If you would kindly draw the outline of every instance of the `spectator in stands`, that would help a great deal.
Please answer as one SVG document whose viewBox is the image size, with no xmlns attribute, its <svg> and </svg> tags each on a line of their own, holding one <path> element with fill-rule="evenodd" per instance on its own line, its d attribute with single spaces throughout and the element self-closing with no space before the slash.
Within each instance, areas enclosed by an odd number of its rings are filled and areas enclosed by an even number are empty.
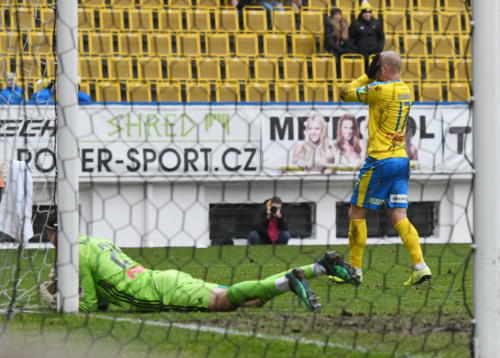
<svg viewBox="0 0 500 358">
<path fill-rule="evenodd" d="M 284 5 L 288 7 L 291 7 L 295 12 L 299 12 L 301 10 L 302 6 L 302 0 L 284 0 Z"/>
<path fill-rule="evenodd" d="M 349 167 L 358 167 L 361 163 L 362 156 L 361 158 L 362 149 L 360 143 L 360 135 L 358 123 L 355 117 L 349 114 L 344 114 L 339 120 L 337 124 L 336 143 L 335 142 L 336 155 L 335 162 L 337 165 Z"/>
<path fill-rule="evenodd" d="M 6 88 L 0 91 L 0 104 L 22 104 L 24 101 L 24 96 L 23 91 L 20 87 L 16 85 L 16 77 L 14 73 L 6 73 Z"/>
<path fill-rule="evenodd" d="M 361 6 L 361 12 L 356 20 L 349 26 L 349 37 L 355 52 L 364 55 L 368 62 L 369 55 L 384 51 L 384 47 L 385 37 L 379 20 L 375 19 L 372 15 L 372 7 L 368 2 L 364 2 Z"/>
<path fill-rule="evenodd" d="M 264 206 L 261 211 L 257 216 L 254 228 L 249 234 L 248 240 L 250 245 L 264 245 L 272 244 L 274 245 L 287 244 L 290 238 L 290 234 L 287 230 L 287 223 L 281 212 L 282 206 L 282 200 L 278 197 L 274 197 L 265 201 Z"/>
<path fill-rule="evenodd" d="M 242 9 L 246 6 L 251 6 L 256 5 L 256 4 L 255 0 L 231 0 L 233 6 L 235 7 L 241 12 Z"/>
<path fill-rule="evenodd" d="M 405 144 L 406 150 L 409 160 L 418 160 L 418 150 L 416 146 L 412 143 L 412 139 L 415 135 L 417 130 L 415 121 L 412 117 L 408 117 L 405 134 Z"/>
<path fill-rule="evenodd" d="M 55 81 L 46 78 L 37 81 L 38 89 L 37 87 L 37 92 L 33 93 L 28 103 L 29 104 L 47 105 L 54 104 L 54 99 Z"/>
<path fill-rule="evenodd" d="M 331 11 L 330 16 L 325 19 L 325 48 L 327 52 L 333 53 L 337 57 L 345 53 L 352 52 L 350 44 L 349 35 L 349 27 L 348 23 L 346 19 L 339 8 L 332 8 Z"/>
<path fill-rule="evenodd" d="M 295 145 L 293 152 L 293 163 L 309 171 L 317 171 L 324 172 L 330 164 L 334 163 L 334 154 L 327 135 L 327 128 L 326 123 L 323 117 L 318 115 L 312 115 L 307 119 L 306 126 L 306 137 L 305 141 L 300 142 Z"/>
<path fill-rule="evenodd" d="M 80 87 L 81 81 L 80 76 L 78 79 L 78 100 L 79 104 L 89 104 L 92 102 L 91 99 L 90 95 L 82 91 Z"/>
</svg>

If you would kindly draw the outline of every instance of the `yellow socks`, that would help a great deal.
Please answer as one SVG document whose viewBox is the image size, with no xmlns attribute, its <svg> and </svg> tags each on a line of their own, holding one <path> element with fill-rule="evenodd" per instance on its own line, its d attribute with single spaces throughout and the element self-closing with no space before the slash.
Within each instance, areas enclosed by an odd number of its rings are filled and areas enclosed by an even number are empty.
<svg viewBox="0 0 500 358">
<path fill-rule="evenodd" d="M 400 236 L 406 249 L 411 256 L 413 265 L 415 265 L 424 263 L 423 255 L 421 250 L 418 232 L 407 218 L 401 220 L 394 225 Z"/>
<path fill-rule="evenodd" d="M 367 237 L 367 227 L 365 219 L 350 219 L 349 222 L 349 234 L 348 232 L 350 253 L 349 261 L 352 266 L 360 270 L 362 266 L 362 261 L 364 249 L 366 245 Z"/>
</svg>

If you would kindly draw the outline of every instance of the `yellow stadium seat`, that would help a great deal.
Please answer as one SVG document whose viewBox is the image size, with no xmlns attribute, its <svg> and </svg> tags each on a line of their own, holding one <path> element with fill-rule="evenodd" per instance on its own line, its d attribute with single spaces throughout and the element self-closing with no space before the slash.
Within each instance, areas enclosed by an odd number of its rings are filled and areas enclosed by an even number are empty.
<svg viewBox="0 0 500 358">
<path fill-rule="evenodd" d="M 79 3 L 79 7 L 95 7 L 100 8 L 106 6 L 106 0 L 80 0 Z"/>
<path fill-rule="evenodd" d="M 432 36 L 432 47 L 434 56 L 453 57 L 458 55 L 458 50 L 455 46 L 455 37 L 453 36 L 435 35 L 437 36 Z"/>
<path fill-rule="evenodd" d="M 390 0 L 388 6 L 387 4 L 387 8 L 390 10 L 393 10 L 404 11 L 413 6 L 413 0 Z"/>
<path fill-rule="evenodd" d="M 131 8 L 135 6 L 135 0 L 111 0 L 111 4 L 110 5 L 114 8 L 127 8 L 127 9 Z"/>
<path fill-rule="evenodd" d="M 268 28 L 267 21 L 267 17 L 265 9 L 261 7 L 248 6 L 243 8 L 243 12 L 244 26 L 245 30 L 251 32 L 267 32 Z"/>
<path fill-rule="evenodd" d="M 168 78 L 171 80 L 182 80 L 186 81 L 192 79 L 192 73 L 191 60 L 187 58 L 174 57 L 168 59 Z"/>
<path fill-rule="evenodd" d="M 160 56 L 168 56 L 173 54 L 171 40 L 171 35 L 163 33 L 153 33 L 148 35 L 148 50 L 151 55 Z"/>
<path fill-rule="evenodd" d="M 246 102 L 258 102 L 256 103 L 269 102 L 270 100 L 270 94 L 269 85 L 266 83 L 249 83 L 245 86 L 246 92 Z"/>
<path fill-rule="evenodd" d="M 388 11 L 384 13 L 384 31 L 387 33 L 404 33 L 407 31 L 406 20 L 406 13 L 399 11 Z"/>
<path fill-rule="evenodd" d="M 258 81 L 275 81 L 278 77 L 278 63 L 277 59 L 261 58 L 256 58 L 254 62 L 255 70 L 255 79 Z"/>
<path fill-rule="evenodd" d="M 216 102 L 240 102 L 240 88 L 239 84 L 235 83 L 224 83 L 216 85 Z"/>
<path fill-rule="evenodd" d="M 78 11 L 78 26 L 79 30 L 90 30 L 94 31 L 95 29 L 95 20 L 94 22 L 95 17 L 94 12 L 95 10 L 91 8 L 79 8 Z"/>
<path fill-rule="evenodd" d="M 208 56 L 227 56 L 230 54 L 229 41 L 229 35 L 226 33 L 208 33 L 205 38 L 206 46 L 206 52 Z"/>
<path fill-rule="evenodd" d="M 210 11 L 207 9 L 191 9 L 186 12 L 187 22 L 187 29 L 191 31 L 211 31 L 210 15 Z"/>
<path fill-rule="evenodd" d="M 470 9 L 470 2 L 467 0 L 444 0 L 444 8 L 442 8 L 448 10 L 467 11 L 467 9 Z"/>
<path fill-rule="evenodd" d="M 157 80 L 163 77 L 162 74 L 161 60 L 156 57 L 141 57 L 137 59 L 138 74 L 140 79 Z"/>
<path fill-rule="evenodd" d="M 21 58 L 17 58 L 16 63 L 16 76 L 20 78 L 27 79 L 37 79 L 41 78 L 42 74 L 41 70 L 41 66 L 39 58 L 31 56 L 24 56 Z"/>
<path fill-rule="evenodd" d="M 364 67 L 364 60 L 363 56 L 359 55 L 349 54 L 341 55 L 341 78 L 346 80 L 358 78 L 360 76 L 365 72 Z"/>
<path fill-rule="evenodd" d="M 201 49 L 200 38 L 198 33 L 185 33 L 177 36 L 177 51 L 179 55 L 186 56 L 201 56 Z"/>
<path fill-rule="evenodd" d="M 386 35 L 385 38 L 385 43 L 384 50 L 391 50 L 395 51 L 399 53 L 400 52 L 399 39 L 399 35 Z"/>
<path fill-rule="evenodd" d="M 197 59 L 197 79 L 200 81 L 219 81 L 221 77 L 220 70 L 220 61 L 216 58 L 205 57 L 203 58 Z"/>
<path fill-rule="evenodd" d="M 96 98 L 97 102 L 121 102 L 121 95 L 120 84 L 116 82 L 98 82 L 96 85 Z"/>
<path fill-rule="evenodd" d="M 225 59 L 226 80 L 231 81 L 247 81 L 249 78 L 249 63 L 248 59 L 244 58 L 234 57 L 230 57 Z"/>
<path fill-rule="evenodd" d="M 273 57 L 281 57 L 286 56 L 287 52 L 286 43 L 286 34 L 266 34 L 263 36 L 264 48 L 264 56 Z"/>
<path fill-rule="evenodd" d="M 411 32 L 417 34 L 429 34 L 434 32 L 434 16 L 432 11 L 411 11 L 410 16 Z"/>
<path fill-rule="evenodd" d="M 94 32 L 89 34 L 89 52 L 92 54 L 99 54 L 104 55 L 108 54 L 113 53 L 113 39 L 111 33 L 98 33 Z"/>
<path fill-rule="evenodd" d="M 152 12 L 148 9 L 133 9 L 129 11 L 129 26 L 131 31 L 153 31 L 153 16 Z"/>
<path fill-rule="evenodd" d="M 239 31 L 238 10 L 234 8 L 231 7 L 227 8 L 221 8 L 215 11 L 215 19 L 216 29 L 220 31 L 235 32 Z"/>
<path fill-rule="evenodd" d="M 283 103 L 300 102 L 299 93 L 299 89 L 296 84 L 282 83 L 275 83 L 275 96 L 276 102 L 285 102 Z"/>
<path fill-rule="evenodd" d="M 323 13 L 320 11 L 301 11 L 301 31 L 306 32 L 310 32 L 315 34 L 319 34 L 324 32 L 324 25 L 323 21 L 324 17 Z"/>
<path fill-rule="evenodd" d="M 453 61 L 454 71 L 454 80 L 457 81 L 471 81 L 472 79 L 472 60 L 470 59 L 457 59 Z"/>
<path fill-rule="evenodd" d="M 168 7 L 176 7 L 187 8 L 191 8 L 192 5 L 191 0 L 169 0 L 168 3 Z"/>
<path fill-rule="evenodd" d="M 442 81 L 449 81 L 449 66 L 448 59 L 430 59 L 426 61 L 426 72 L 427 80 Z"/>
<path fill-rule="evenodd" d="M 11 6 L 7 9 L 1 9 L 5 16 L 4 21 L 5 21 L 4 26 L 6 29 L 10 29 L 18 31 L 29 31 L 35 29 L 35 13 L 32 8 Z"/>
<path fill-rule="evenodd" d="M 304 86 L 304 98 L 306 102 L 316 103 L 321 102 L 329 102 L 328 93 L 328 87 L 326 84 L 314 83 L 306 83 Z"/>
<path fill-rule="evenodd" d="M 22 49 L 22 45 L 21 40 L 19 36 L 19 33 L 15 32 L 8 32 L 0 31 L 0 48 L 2 49 L 2 53 L 6 53 L 11 54 L 20 53 Z"/>
<path fill-rule="evenodd" d="M 54 34 L 51 32 L 29 32 L 28 36 L 29 42 L 30 51 L 35 54 L 50 54 L 55 52 L 55 49 L 53 47 L 53 40 Z"/>
<path fill-rule="evenodd" d="M 440 0 L 417 0 L 417 4 L 416 9 L 423 10 L 428 10 L 432 11 L 437 9 L 437 7 L 439 7 Z"/>
<path fill-rule="evenodd" d="M 413 35 L 410 34 L 403 36 L 404 41 L 405 55 L 415 57 L 424 57 L 428 55 L 427 37 L 419 35 Z"/>
<path fill-rule="evenodd" d="M 258 38 L 256 34 L 248 34 L 242 33 L 235 35 L 235 52 L 237 56 L 251 56 L 251 57 L 259 55 Z"/>
<path fill-rule="evenodd" d="M 292 36 L 292 49 L 293 55 L 298 56 L 311 56 L 315 54 L 316 50 L 316 39 L 313 35 L 303 34 L 297 34 Z"/>
<path fill-rule="evenodd" d="M 41 29 L 53 29 L 55 25 L 55 15 L 54 10 L 53 10 L 49 8 L 43 8 L 39 10 L 40 12 Z"/>
<path fill-rule="evenodd" d="M 193 102 L 211 102 L 211 92 L 209 84 L 201 83 L 188 83 L 186 88 L 187 100 L 188 103 Z"/>
<path fill-rule="evenodd" d="M 345 9 L 346 11 L 349 10 L 349 11 L 354 10 L 359 8 L 359 0 L 336 0 L 335 2 L 335 6 L 338 8 Z M 376 5 L 375 4 L 372 0 L 372 5 Z"/>
<path fill-rule="evenodd" d="M 137 33 L 124 33 L 119 35 L 119 51 L 120 55 L 125 56 L 135 56 L 143 53 L 142 48 L 142 35 Z"/>
<path fill-rule="evenodd" d="M 182 96 L 181 85 L 177 83 L 163 82 L 156 83 L 157 102 L 168 102 L 177 103 L 182 102 Z"/>
<path fill-rule="evenodd" d="M 317 9 L 326 10 L 330 7 L 330 4 L 328 0 L 309 0 L 309 7 L 313 9 Z M 342 8 L 347 8 L 344 6 L 343 5 Z M 341 6 L 337 6 L 340 7 L 341 7 Z"/>
<path fill-rule="evenodd" d="M 461 27 L 460 14 L 457 12 L 446 12 L 442 11 L 438 13 L 438 27 L 440 32 L 446 34 L 455 33 L 459 33 L 462 31 Z"/>
<path fill-rule="evenodd" d="M 460 50 L 460 54 L 463 58 L 463 56 L 470 57 L 472 56 L 472 37 L 469 35 L 463 35 L 459 37 Z"/>
<path fill-rule="evenodd" d="M 420 101 L 427 102 L 442 102 L 443 100 L 442 89 L 442 85 L 438 83 L 430 83 L 424 82 L 420 87 Z"/>
<path fill-rule="evenodd" d="M 295 58 L 286 58 L 283 60 L 284 76 L 284 80 L 289 82 L 304 81 L 308 80 L 307 63 L 304 59 L 300 58 Z"/>
<path fill-rule="evenodd" d="M 123 18 L 123 11 L 118 9 L 101 9 L 99 12 L 100 25 L 100 29 L 104 30 L 108 30 L 121 31 L 124 29 Z"/>
<path fill-rule="evenodd" d="M 56 76 L 56 60 L 53 56 L 49 55 L 42 60 L 42 77 L 55 78 Z M 93 78 L 102 78 L 97 76 Z M 45 67 L 44 71 L 43 67 Z"/>
<path fill-rule="evenodd" d="M 290 8 L 284 8 L 279 11 L 272 11 L 272 20 L 273 30 L 277 32 L 283 32 L 290 33 L 295 31 L 295 16 L 294 11 Z"/>
<path fill-rule="evenodd" d="M 158 12 L 159 22 L 159 29 L 163 31 L 182 31 L 182 11 L 179 9 L 168 9 L 162 10 Z"/>
<path fill-rule="evenodd" d="M 196 0 L 196 3 L 198 7 L 216 8 L 220 7 L 220 2 L 217 0 Z"/>
<path fill-rule="evenodd" d="M 334 57 L 313 57 L 312 62 L 312 81 L 317 81 L 321 82 L 326 81 L 333 81 L 337 79 L 336 70 L 336 61 Z"/>
<path fill-rule="evenodd" d="M 452 82 L 448 88 L 448 97 L 449 101 L 456 102 L 462 102 L 466 101 L 466 102 L 470 101 L 470 86 L 468 82 Z"/>
<path fill-rule="evenodd" d="M 140 7 L 143 8 L 154 8 L 161 9 L 164 5 L 164 0 L 140 0 Z"/>
<path fill-rule="evenodd" d="M 403 81 L 417 81 L 421 80 L 422 76 L 421 69 L 421 64 L 420 59 L 416 58 L 402 58 L 402 62 L 401 77 Z"/>
<path fill-rule="evenodd" d="M 133 79 L 132 62 L 130 58 L 122 57 L 109 57 L 107 60 L 109 78 L 114 79 L 125 80 Z"/>
<path fill-rule="evenodd" d="M 152 100 L 151 92 L 150 87 L 150 82 L 127 82 L 126 86 L 127 98 L 127 102 L 151 102 Z"/>
<path fill-rule="evenodd" d="M 89 57 L 79 57 L 79 76 L 84 80 L 99 80 L 103 78 L 101 58 L 99 57 L 93 57 L 87 56 Z"/>
</svg>

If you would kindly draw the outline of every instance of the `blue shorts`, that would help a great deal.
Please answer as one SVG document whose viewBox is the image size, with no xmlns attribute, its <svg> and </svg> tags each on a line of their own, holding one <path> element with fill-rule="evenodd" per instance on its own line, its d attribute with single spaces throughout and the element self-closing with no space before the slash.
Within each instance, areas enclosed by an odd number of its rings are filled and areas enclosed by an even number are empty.
<svg viewBox="0 0 500 358">
<path fill-rule="evenodd" d="M 356 206 L 375 210 L 385 203 L 388 208 L 408 208 L 408 203 L 407 199 L 408 191 L 408 184 L 410 171 L 408 158 L 389 158 L 378 160 L 368 156 L 360 171 L 356 182 L 351 200 L 351 203 Z"/>
</svg>

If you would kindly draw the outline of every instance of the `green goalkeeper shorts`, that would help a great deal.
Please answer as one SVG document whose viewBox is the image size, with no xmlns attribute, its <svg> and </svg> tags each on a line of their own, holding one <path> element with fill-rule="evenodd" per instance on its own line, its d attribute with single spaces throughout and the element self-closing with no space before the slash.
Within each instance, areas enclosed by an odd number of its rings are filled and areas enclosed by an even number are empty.
<svg viewBox="0 0 500 358">
<path fill-rule="evenodd" d="M 206 282 L 200 279 L 197 279 L 186 273 L 175 270 L 168 270 L 164 271 L 153 271 L 153 278 L 165 309 L 180 310 L 207 310 L 212 289 L 219 287 L 219 285 Z"/>
</svg>

